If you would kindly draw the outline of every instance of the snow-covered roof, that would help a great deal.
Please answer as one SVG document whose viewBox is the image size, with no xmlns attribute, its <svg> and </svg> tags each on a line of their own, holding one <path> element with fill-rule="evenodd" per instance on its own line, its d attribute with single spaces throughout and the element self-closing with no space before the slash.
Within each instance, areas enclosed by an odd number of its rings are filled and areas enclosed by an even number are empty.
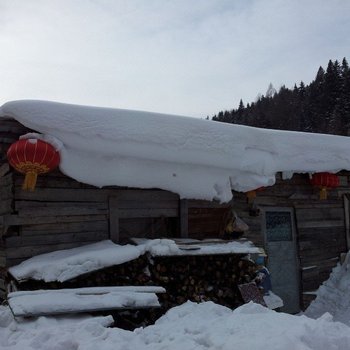
<svg viewBox="0 0 350 350">
<path fill-rule="evenodd" d="M 231 190 L 244 191 L 274 184 L 276 172 L 308 172 L 350 170 L 350 139 L 346 137 L 264 129 L 228 124 L 193 118 L 128 110 L 91 107 L 41 101 L 15 101 L 4 104 L 1 108 L 0 115 L 14 118 L 24 125 L 42 134 L 48 139 L 59 140 L 61 160 L 60 168 L 63 173 L 79 181 L 101 187 L 111 185 L 145 188 L 159 188 L 175 192 L 183 198 L 229 201 L 232 197 Z"/>
</svg>

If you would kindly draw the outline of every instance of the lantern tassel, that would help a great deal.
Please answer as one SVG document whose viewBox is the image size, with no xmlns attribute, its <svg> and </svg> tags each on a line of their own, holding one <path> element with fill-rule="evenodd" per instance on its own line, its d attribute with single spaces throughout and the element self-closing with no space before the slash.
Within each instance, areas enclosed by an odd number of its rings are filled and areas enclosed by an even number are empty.
<svg viewBox="0 0 350 350">
<path fill-rule="evenodd" d="M 37 179 L 37 173 L 35 172 L 30 171 L 25 174 L 24 184 L 23 182 L 22 189 L 25 190 L 34 191 L 36 185 Z"/>
<path fill-rule="evenodd" d="M 247 202 L 250 204 L 254 202 L 254 200 L 256 197 L 256 191 L 254 190 L 250 190 L 252 191 L 248 191 L 246 194 L 247 198 Z"/>
<path fill-rule="evenodd" d="M 319 195 L 320 200 L 326 200 L 327 198 L 327 189 L 326 187 L 322 187 L 320 191 L 320 197 Z"/>
</svg>

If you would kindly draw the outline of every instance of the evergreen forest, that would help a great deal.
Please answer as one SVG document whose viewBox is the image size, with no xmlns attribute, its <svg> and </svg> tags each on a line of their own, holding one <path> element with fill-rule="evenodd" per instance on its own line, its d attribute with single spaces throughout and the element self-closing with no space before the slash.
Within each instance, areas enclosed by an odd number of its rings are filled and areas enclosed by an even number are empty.
<svg viewBox="0 0 350 350">
<path fill-rule="evenodd" d="M 221 111 L 211 119 L 217 121 L 273 129 L 301 131 L 319 133 L 342 135 L 350 135 L 350 69 L 345 57 L 340 64 L 337 60 L 333 61 L 329 61 L 326 70 L 321 66 L 318 70 L 314 80 L 307 86 L 301 81 L 298 87 L 296 84 L 292 90 L 283 86 L 276 92 L 271 83 L 265 95 L 259 96 L 256 101 L 245 106 L 241 99 L 238 108 L 230 111 Z"/>
</svg>

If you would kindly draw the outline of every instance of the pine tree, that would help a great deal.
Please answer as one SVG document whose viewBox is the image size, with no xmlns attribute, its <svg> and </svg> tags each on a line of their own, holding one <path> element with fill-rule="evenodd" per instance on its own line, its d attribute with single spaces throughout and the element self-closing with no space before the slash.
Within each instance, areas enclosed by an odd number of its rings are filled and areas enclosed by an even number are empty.
<svg viewBox="0 0 350 350">
<path fill-rule="evenodd" d="M 344 57 L 341 64 L 336 60 L 333 62 L 329 60 L 326 71 L 320 65 L 314 80 L 309 85 L 305 85 L 301 80 L 299 86 L 294 85 L 293 89 L 289 89 L 284 86 L 277 92 L 270 83 L 265 96 L 260 94 L 257 96 L 256 101 L 246 105 L 246 107 L 241 99 L 238 108 L 231 111 L 219 112 L 218 115 L 213 117 L 214 120 L 231 123 L 236 123 L 258 127 L 328 133 L 350 135 L 350 69 L 347 61 Z"/>
<path fill-rule="evenodd" d="M 348 63 L 345 57 L 342 62 L 341 69 L 341 86 L 339 100 L 337 106 L 340 121 L 341 125 L 341 134 L 345 135 L 349 135 L 350 123 L 350 71 Z"/>
</svg>

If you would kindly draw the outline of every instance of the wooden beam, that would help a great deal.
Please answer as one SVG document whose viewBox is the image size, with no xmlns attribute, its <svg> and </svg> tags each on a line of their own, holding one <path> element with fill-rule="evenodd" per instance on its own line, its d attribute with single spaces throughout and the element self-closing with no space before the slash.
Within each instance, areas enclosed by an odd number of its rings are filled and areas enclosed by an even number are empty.
<svg viewBox="0 0 350 350">
<path fill-rule="evenodd" d="M 52 244 L 54 245 L 64 243 L 71 243 L 75 242 L 90 243 L 108 239 L 107 233 L 101 232 L 97 232 L 91 231 L 93 232 L 66 233 L 62 233 L 53 235 L 44 234 L 40 235 L 34 235 L 18 236 L 10 237 L 6 238 L 6 245 L 7 249 L 9 248 L 22 247 L 27 247 Z"/>
<path fill-rule="evenodd" d="M 128 209 L 124 209 L 118 208 L 118 217 L 121 218 L 155 218 L 164 216 L 165 217 L 177 217 L 178 215 L 178 210 L 174 208 L 175 209 L 160 208 L 146 209 L 148 208 Z M 142 205 L 140 202 L 140 206 Z"/>
<path fill-rule="evenodd" d="M 184 199 L 180 200 L 180 234 L 182 238 L 187 238 L 188 236 L 188 200 Z"/>
<path fill-rule="evenodd" d="M 344 195 L 344 208 L 345 224 L 346 234 L 347 250 L 349 250 L 350 248 L 350 208 L 348 195 Z"/>
<path fill-rule="evenodd" d="M 2 177 L 8 173 L 10 169 L 9 164 L 7 163 L 5 163 L 1 165 L 0 168 L 0 177 Z"/>
<path fill-rule="evenodd" d="M 70 206 L 67 202 L 67 206 L 63 207 L 44 207 L 25 208 L 18 210 L 18 217 L 32 217 L 38 215 L 42 217 L 51 216 L 66 216 L 89 215 L 99 215 L 108 214 L 108 209 L 102 209 L 96 208 L 93 206 L 80 207 Z"/>
<path fill-rule="evenodd" d="M 7 215 L 0 217 L 0 226 L 6 226 L 29 225 L 45 224 L 54 223 L 74 222 L 93 221 L 99 221 L 106 220 L 107 215 L 86 215 L 68 216 L 70 215 L 64 216 L 42 216 L 44 217 L 37 216 L 29 217 L 31 216 L 26 217 L 22 217 L 18 215 Z M 2 220 L 2 225 L 1 223 Z"/>
<path fill-rule="evenodd" d="M 118 202 L 118 198 L 116 197 L 109 197 L 109 228 L 110 238 L 113 242 L 118 243 L 119 243 L 119 215 Z"/>
</svg>

